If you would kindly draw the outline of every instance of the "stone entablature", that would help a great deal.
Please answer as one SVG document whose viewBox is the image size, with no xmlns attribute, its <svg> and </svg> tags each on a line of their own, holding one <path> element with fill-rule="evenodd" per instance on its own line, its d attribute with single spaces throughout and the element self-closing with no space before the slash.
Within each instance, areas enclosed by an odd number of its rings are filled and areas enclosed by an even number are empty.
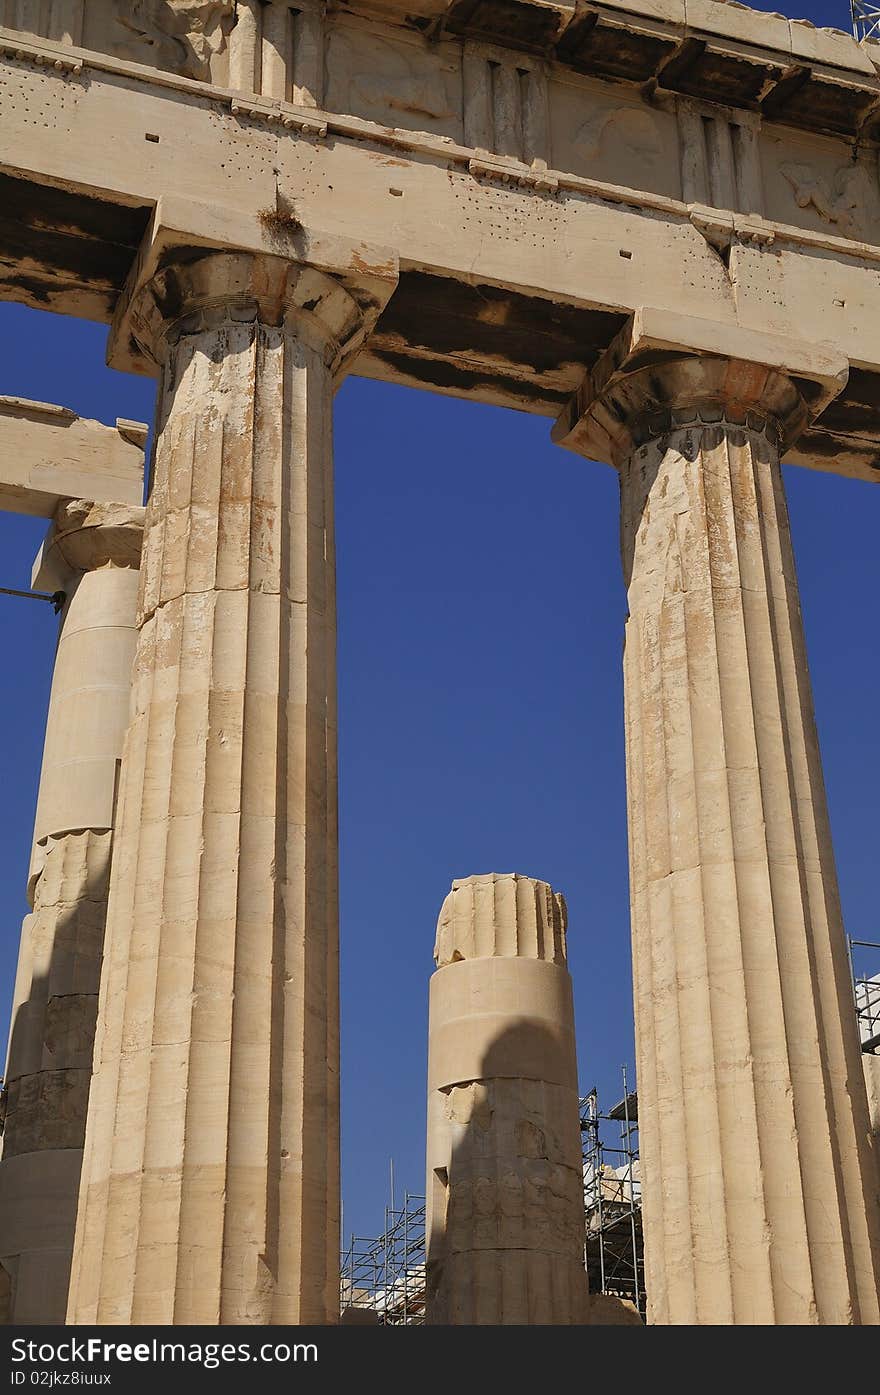
<svg viewBox="0 0 880 1395">
<path fill-rule="evenodd" d="M 363 135 L 419 134 L 493 158 L 478 176 L 519 179 L 528 187 L 557 189 L 562 174 L 870 243 L 880 241 L 876 151 L 880 116 L 880 45 L 859 45 L 849 35 L 711 0 L 673 6 L 564 5 L 463 0 L 425 7 L 375 3 L 354 14 L 350 8 L 224 0 L 144 0 L 131 6 L 104 0 L 35 4 L 6 0 L 6 55 L 27 54 L 14 32 L 78 51 L 72 62 L 43 48 L 43 61 L 69 72 L 103 54 L 112 67 L 138 65 L 166 75 L 255 99 L 232 104 L 237 115 L 324 136 L 327 116 L 349 116 L 368 125 Z"/>
<path fill-rule="evenodd" d="M 859 43 L 848 33 L 718 0 L 676 0 L 559 4 L 541 0 L 362 0 L 354 4 L 303 0 L 295 7 L 282 0 L 6 0 L 0 7 L 0 20 L 11 31 L 120 58 L 186 78 L 319 107 L 335 77 L 357 80 L 343 59 L 349 51 L 362 61 L 370 38 L 352 41 L 358 30 L 372 36 L 372 56 L 387 64 L 394 59 L 386 46 L 424 39 L 437 58 L 425 76 L 412 72 L 412 60 L 398 50 L 396 68 L 384 87 L 363 80 L 361 99 L 439 121 L 445 116 L 431 101 L 455 67 L 454 48 L 475 44 L 498 63 L 506 51 L 528 73 L 537 59 L 582 74 L 750 108 L 760 107 L 800 126 L 857 133 L 878 90 L 876 45 Z"/>
<path fill-rule="evenodd" d="M 314 23 L 309 44 L 290 50 L 315 71 L 255 95 L 237 69 L 238 90 L 219 66 L 252 10 L 239 4 L 237 23 L 218 5 L 125 7 L 130 21 L 154 12 L 174 30 L 174 64 L 167 45 L 148 46 L 154 67 L 131 59 L 134 29 L 117 24 L 112 6 L 88 6 L 89 25 L 54 39 L 29 37 L 13 4 L 0 39 L 0 192 L 8 212 L 0 237 L 0 294 L 46 308 L 109 321 L 151 219 L 172 220 L 178 243 L 308 256 L 331 228 L 349 250 L 318 264 L 357 271 L 362 247 L 387 249 L 402 267 L 399 284 L 352 369 L 356 373 L 556 416 L 629 315 L 645 306 L 831 345 L 854 364 L 846 390 L 798 442 L 789 460 L 859 478 L 875 479 L 880 451 L 871 408 L 880 390 L 880 215 L 875 118 L 880 92 L 871 44 L 709 0 L 685 22 L 599 7 L 538 6 L 517 2 L 422 13 L 382 4 L 366 13 L 301 11 L 291 24 Z M 644 46 L 646 34 L 676 38 L 675 56 L 652 77 L 627 81 L 598 63 L 610 32 Z M 208 43 L 208 67 L 185 63 L 179 26 L 190 14 L 190 45 Z M 719 43 L 727 55 L 724 81 L 696 82 Z M 108 13 L 123 37 L 101 48 L 94 15 Z M 538 14 L 566 21 L 565 32 L 520 28 Z M 253 5 L 265 24 L 287 7 Z M 744 89 L 735 91 L 734 74 L 752 74 Z M 116 131 L 115 157 L 102 136 Z"/>
<path fill-rule="evenodd" d="M 110 827 L 115 845 L 68 1314 L 76 1322 L 287 1323 L 335 1320 L 339 1217 L 336 743 L 332 397 L 348 371 L 513 406 L 555 418 L 557 441 L 620 469 L 627 606 L 625 695 L 636 1018 L 648 1284 L 654 1322 L 877 1324 L 880 1213 L 779 459 L 875 479 L 880 461 L 880 196 L 877 184 L 879 80 L 870 45 L 710 0 L 658 5 L 658 14 L 528 0 L 377 0 L 367 9 L 224 0 L 139 0 L 132 5 L 15 0 L 2 6 L 0 43 L 0 297 L 111 323 L 110 365 L 160 377 L 130 716 L 116 789 L 116 750 L 98 749 L 103 807 L 38 819 L 39 874 L 17 991 L 12 1164 L 34 1220 L 41 1207 L 19 1161 L 45 1131 L 43 1154 L 76 1150 L 42 1122 L 64 1118 L 43 1039 L 64 1040 L 69 1072 L 85 1071 L 79 989 L 68 983 L 65 1030 L 40 1018 L 44 957 L 74 899 L 97 949 Z M 493 877 L 456 885 L 441 923 L 431 1008 L 429 1223 L 444 1240 L 428 1257 L 435 1313 L 455 1321 L 582 1321 L 585 1309 L 575 1061 L 561 899 L 526 879 Z M 132 549 L 114 566 L 104 505 L 67 518 L 56 503 L 56 560 L 87 569 L 67 605 L 66 635 L 96 588 L 119 591 L 114 701 L 129 694 L 122 654 L 134 624 Z M 39 1310 L 37 1250 L 6 1217 L 0 1294 Z M 56 666 L 55 691 L 77 697 L 91 661 Z M 69 1259 L 70 1206 L 53 1249 Z M 79 1140 L 86 1080 L 71 1106 Z"/>
<path fill-rule="evenodd" d="M 144 447 L 148 429 L 144 424 L 118 419 L 114 427 L 82 417 L 66 407 L 0 395 L 0 509 L 51 519 L 63 500 L 85 497 L 97 504 L 122 503 L 139 506 L 143 499 L 144 471 Z"/>
</svg>

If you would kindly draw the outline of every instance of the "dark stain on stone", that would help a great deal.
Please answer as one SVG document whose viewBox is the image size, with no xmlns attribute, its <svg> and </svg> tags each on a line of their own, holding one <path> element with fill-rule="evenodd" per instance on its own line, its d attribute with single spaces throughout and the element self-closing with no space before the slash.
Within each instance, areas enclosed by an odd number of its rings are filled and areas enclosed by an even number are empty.
<svg viewBox="0 0 880 1395">
<path fill-rule="evenodd" d="M 609 411 L 619 423 L 623 423 L 626 419 L 628 415 L 626 407 L 619 402 L 613 391 L 604 395 L 604 401 Z"/>
<path fill-rule="evenodd" d="M 150 207 L 124 205 L 63 189 L 5 175 L 0 175 L 0 204 L 4 217 L 35 229 L 48 228 L 113 245 L 134 249 L 138 247 L 145 232 L 151 211 Z"/>
<path fill-rule="evenodd" d="M 818 425 L 820 430 L 860 437 L 872 442 L 875 449 L 880 449 L 880 374 L 853 366 L 843 392 L 833 400 L 821 415 Z"/>
<path fill-rule="evenodd" d="M 797 64 L 788 69 L 767 94 L 761 99 L 759 104 L 764 115 L 771 119 L 784 112 L 786 106 L 793 96 L 810 80 L 811 70 L 807 65 Z"/>
<path fill-rule="evenodd" d="M 598 24 L 581 33 L 579 43 L 573 35 L 565 55 L 565 61 L 576 70 L 605 77 L 615 77 L 634 82 L 644 82 L 655 74 L 659 66 L 675 49 L 677 41 L 674 37 L 634 33 L 620 28 Z M 559 47 L 562 54 L 563 43 Z"/>
<path fill-rule="evenodd" d="M 827 460 L 833 464 L 840 460 L 841 456 L 857 457 L 861 464 L 880 473 L 880 441 L 864 437 L 840 435 L 820 428 L 814 428 L 805 432 L 797 442 L 797 455 Z"/>
<path fill-rule="evenodd" d="M 72 291 L 81 286 L 118 292 L 124 282 L 135 254 L 134 250 L 65 231 L 29 227 L 14 218 L 8 217 L 5 212 L 0 215 L 0 259 L 24 267 L 29 274 L 44 268 L 46 278 L 63 280 Z"/>
<path fill-rule="evenodd" d="M 562 26 L 563 12 L 546 5 L 533 4 L 525 0 L 453 0 L 446 21 L 446 27 L 449 31 L 484 37 L 502 45 L 508 43 L 524 49 L 545 50 L 553 43 Z"/>
<path fill-rule="evenodd" d="M 14 271 L 8 276 L 1 276 L 0 283 L 5 298 L 16 298 L 39 307 L 51 309 L 53 287 L 50 280 L 42 280 Z M 21 293 L 14 297 L 8 296 L 10 288 Z"/>
<path fill-rule="evenodd" d="M 38 304 L 52 304 L 66 294 L 84 291 L 106 293 L 107 317 L 124 282 L 148 224 L 151 208 L 144 206 L 132 207 L 0 174 L 0 260 L 17 268 L 15 274 L 5 285 L 17 284 L 20 290 Z"/>
<path fill-rule="evenodd" d="M 626 360 L 626 370 L 628 374 L 645 368 L 656 367 L 668 362 L 680 359 L 687 353 L 681 349 L 666 347 L 637 348 Z"/>
<path fill-rule="evenodd" d="M 568 394 L 549 390 L 538 380 L 528 381 L 505 375 L 502 370 L 494 374 L 488 368 L 461 365 L 447 360 L 412 357 L 404 351 L 386 348 L 380 342 L 370 341 L 370 355 L 404 377 L 430 388 L 442 389 L 467 396 L 477 396 L 490 392 L 520 399 L 524 405 L 535 404 L 541 409 L 546 402 L 555 402 L 561 408 L 568 399 Z"/>
<path fill-rule="evenodd" d="M 809 81 L 800 86 L 790 94 L 779 112 L 780 119 L 808 130 L 824 131 L 853 136 L 859 132 L 865 115 L 876 99 L 876 93 L 824 82 L 813 74 Z"/>
<path fill-rule="evenodd" d="M 200 245 L 182 245 L 166 248 L 157 256 L 156 273 L 167 271 L 167 275 L 157 285 L 162 288 L 157 290 L 157 303 L 164 318 L 170 321 L 179 318 L 185 312 L 185 296 L 181 289 L 176 271 L 178 267 L 195 265 L 206 258 L 217 255 L 216 249 Z"/>
<path fill-rule="evenodd" d="M 399 284 L 380 320 L 377 331 L 379 337 L 394 335 L 406 344 L 427 350 L 439 356 L 481 356 L 531 368 L 538 376 L 574 362 L 589 368 L 622 326 L 627 316 L 619 313 L 582 308 L 489 285 L 475 285 L 422 272 L 402 272 Z"/>
<path fill-rule="evenodd" d="M 870 406 L 877 412 L 878 431 L 880 431 L 880 373 L 857 367 L 851 367 L 845 390 L 842 395 L 844 401 L 851 401 Z"/>
<path fill-rule="evenodd" d="M 801 377 L 793 374 L 791 379 L 806 404 L 810 406 L 817 402 L 825 390 L 824 385 L 813 380 Z"/>
<path fill-rule="evenodd" d="M 756 104 L 767 83 L 781 76 L 782 68 L 765 61 L 753 62 L 727 55 L 719 54 L 708 48 L 681 72 L 675 73 L 669 69 L 660 76 L 660 85 L 685 94 L 718 102 L 750 107 Z"/>
<path fill-rule="evenodd" d="M 278 236 L 283 236 L 298 233 L 302 228 L 302 223 L 291 210 L 265 208 L 258 211 L 258 218 L 263 227 L 271 234 Z"/>
<path fill-rule="evenodd" d="M 158 256 L 156 264 L 157 272 L 173 266 L 184 265 L 193 265 L 212 255 L 225 255 L 208 246 L 195 244 L 197 245 L 182 245 L 165 248 Z"/>
</svg>

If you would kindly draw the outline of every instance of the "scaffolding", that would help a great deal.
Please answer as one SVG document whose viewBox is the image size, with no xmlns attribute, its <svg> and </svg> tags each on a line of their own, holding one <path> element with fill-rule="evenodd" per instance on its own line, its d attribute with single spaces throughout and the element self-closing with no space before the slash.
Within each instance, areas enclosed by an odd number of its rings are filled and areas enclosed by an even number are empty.
<svg viewBox="0 0 880 1395">
<path fill-rule="evenodd" d="M 869 40 L 880 41 L 880 5 L 872 3 L 867 0 L 850 0 L 852 28 L 855 38 L 860 41 Z"/>
<path fill-rule="evenodd" d="M 606 1113 L 601 1112 L 596 1088 L 580 1099 L 585 1222 L 584 1261 L 591 1291 L 630 1301 L 644 1321 L 646 1304 L 644 1275 L 641 1180 L 639 1159 L 637 1090 L 628 1088 L 626 1067 L 622 1068 L 623 1099 Z M 392 1188 L 392 1204 L 385 1209 L 385 1229 L 378 1238 L 352 1236 L 342 1256 L 341 1308 L 359 1308 L 374 1313 L 379 1324 L 414 1325 L 425 1322 L 425 1198 L 407 1191 L 402 1208 L 395 1208 Z M 848 940 L 855 1006 L 862 1051 L 880 1056 L 880 974 L 856 973 L 855 952 L 872 951 L 880 957 L 880 941 Z M 617 1142 L 607 1142 L 608 1125 L 617 1125 Z"/>
<path fill-rule="evenodd" d="M 381 1325 L 423 1325 L 425 1318 L 425 1196 L 405 1192 L 403 1207 L 394 1208 L 393 1200 L 385 1209 L 385 1227 L 380 1237 L 371 1238 L 352 1235 L 341 1257 L 341 1309 L 358 1308 L 375 1314 Z"/>
<path fill-rule="evenodd" d="M 872 976 L 857 973 L 855 965 L 855 951 L 865 949 L 875 951 L 874 960 L 880 957 L 880 941 L 866 941 L 849 938 L 849 955 L 852 974 L 855 1006 L 862 1053 L 880 1055 L 880 973 Z"/>
<path fill-rule="evenodd" d="M 596 1088 L 580 1100 L 585 1212 L 585 1260 L 590 1292 L 610 1295 L 630 1301 L 644 1320 L 646 1309 L 644 1275 L 641 1193 L 638 1146 L 638 1093 L 628 1090 L 626 1070 L 622 1067 L 623 1097 L 606 1115 L 600 1111 Z M 606 1143 L 603 1124 L 617 1124 L 620 1138 L 616 1144 Z"/>
</svg>

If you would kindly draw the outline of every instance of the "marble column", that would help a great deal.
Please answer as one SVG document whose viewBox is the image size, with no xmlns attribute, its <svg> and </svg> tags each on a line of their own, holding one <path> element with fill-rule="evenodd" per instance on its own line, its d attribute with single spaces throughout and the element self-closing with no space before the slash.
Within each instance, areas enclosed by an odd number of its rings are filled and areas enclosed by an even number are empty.
<svg viewBox="0 0 880 1395">
<path fill-rule="evenodd" d="M 136 596 L 144 511 L 139 507 L 70 501 L 60 505 L 34 574 L 37 588 L 65 592 L 47 723 L 29 883 L 32 911 L 23 924 L 6 1073 L 7 1104 L 0 1173 L 0 1263 L 4 1272 L 5 1316 L 12 1323 L 64 1323 L 91 1073 L 119 761 L 127 718 L 135 637 Z"/>
<path fill-rule="evenodd" d="M 456 881 L 440 912 L 430 993 L 427 1164 L 427 1322 L 446 1325 L 574 1324 L 587 1322 L 588 1291 L 584 1262 L 584 1199 L 571 983 L 566 964 L 566 913 L 564 899 L 543 882 L 516 875 L 486 875 Z"/>
<path fill-rule="evenodd" d="M 748 334 L 744 346 L 766 354 L 771 366 L 727 355 L 721 331 L 711 353 L 711 325 L 704 352 L 691 353 L 646 335 L 642 347 L 618 343 L 597 366 L 579 404 L 579 448 L 620 467 L 623 561 L 628 600 L 624 667 L 634 984 L 647 1291 L 652 1322 L 671 1324 L 877 1324 L 880 1227 L 864 1086 L 780 459 L 832 382 L 833 364 L 816 367 L 798 346 Z"/>
<path fill-rule="evenodd" d="M 362 323 L 358 304 L 337 280 L 280 258 L 209 252 L 159 270 L 136 295 L 131 332 L 161 372 L 158 430 L 147 520 L 130 727 L 126 741 L 96 1054 L 69 1316 L 78 1323 L 246 1324 L 331 1322 L 338 1317 L 338 1005 L 336 719 L 332 418 L 333 380 Z"/>
</svg>

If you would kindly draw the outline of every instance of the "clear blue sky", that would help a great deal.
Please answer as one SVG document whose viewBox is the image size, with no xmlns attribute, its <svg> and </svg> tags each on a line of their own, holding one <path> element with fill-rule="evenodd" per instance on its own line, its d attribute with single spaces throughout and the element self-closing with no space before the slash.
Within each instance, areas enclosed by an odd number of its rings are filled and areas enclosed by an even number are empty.
<svg viewBox="0 0 880 1395">
<path fill-rule="evenodd" d="M 381 1227 L 392 1155 L 399 1189 L 423 1189 L 426 999 L 436 916 L 453 877 L 486 871 L 518 871 L 549 880 L 568 899 L 582 1087 L 597 1083 L 607 1105 L 618 1096 L 620 1063 L 632 1061 L 621 673 L 624 598 L 618 552 L 618 491 L 615 473 L 550 446 L 547 420 L 352 379 L 336 398 L 340 718 L 344 1194 L 346 1229 L 375 1234 Z M 880 659 L 876 629 L 880 488 L 789 468 L 786 477 L 847 928 L 855 937 L 880 938 L 876 904 Z M 55 632 L 51 608 L 0 597 L 2 760 L 0 767 L 0 1015 L 11 999 Z M 154 384 L 104 368 L 105 328 L 0 304 L 0 392 L 57 402 L 106 421 L 151 418 Z M 43 523 L 0 513 L 0 586 L 27 586 Z M 816 21 L 847 28 L 846 6 L 801 3 L 800 10 Z"/>
</svg>

